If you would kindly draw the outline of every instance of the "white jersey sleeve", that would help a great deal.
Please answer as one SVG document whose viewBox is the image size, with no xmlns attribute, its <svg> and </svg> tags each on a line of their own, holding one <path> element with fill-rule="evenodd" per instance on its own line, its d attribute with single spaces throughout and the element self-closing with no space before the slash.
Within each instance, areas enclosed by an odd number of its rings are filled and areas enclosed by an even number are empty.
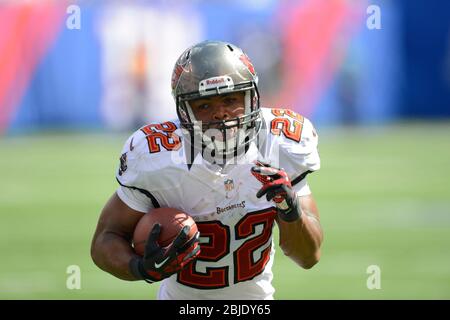
<svg viewBox="0 0 450 320">
<path fill-rule="evenodd" d="M 117 192 L 118 195 L 129 207 L 142 212 L 147 212 L 153 208 L 174 206 L 182 195 L 172 192 L 177 188 L 179 189 L 183 187 L 180 177 L 184 177 L 188 167 L 174 155 L 182 151 L 181 134 L 178 129 L 178 122 L 174 121 L 168 121 L 163 123 L 152 123 L 142 127 L 129 137 L 122 150 L 120 160 L 120 166 L 117 171 L 116 178 L 121 187 Z"/>
<path fill-rule="evenodd" d="M 318 151 L 318 136 L 316 131 L 309 119 L 303 117 L 303 125 L 300 143 L 289 141 L 290 143 L 285 144 L 281 147 L 283 158 L 285 161 L 285 166 L 289 172 L 292 184 L 294 189 L 300 197 L 311 193 L 309 186 L 306 180 L 307 175 L 320 169 L 320 157 Z"/>
<path fill-rule="evenodd" d="M 290 110 L 284 109 L 263 109 L 263 113 L 269 133 L 268 134 L 268 147 L 266 153 L 270 163 L 284 169 L 288 174 L 291 180 L 293 186 L 298 195 L 309 195 L 311 192 L 305 178 L 309 174 L 320 169 L 320 159 L 318 149 L 318 135 L 313 125 L 310 120 Z"/>
<path fill-rule="evenodd" d="M 147 212 L 151 209 L 158 206 L 157 201 L 153 195 L 150 192 L 144 182 L 145 173 L 142 173 L 142 157 L 146 150 L 145 135 L 139 130 L 130 136 L 123 147 L 120 159 L 120 165 L 116 174 L 116 179 L 120 185 L 116 192 L 119 198 L 130 208 L 140 212 Z"/>
<path fill-rule="evenodd" d="M 306 180 L 307 179 L 303 179 L 303 180 L 294 185 L 293 188 L 298 196 L 303 196 L 310 195 L 311 193 L 311 191 L 309 185 Z"/>
<path fill-rule="evenodd" d="M 119 198 L 129 207 L 134 210 L 145 213 L 154 207 L 150 199 L 142 193 L 140 191 L 125 187 L 121 186 L 116 190 L 116 192 Z"/>
</svg>

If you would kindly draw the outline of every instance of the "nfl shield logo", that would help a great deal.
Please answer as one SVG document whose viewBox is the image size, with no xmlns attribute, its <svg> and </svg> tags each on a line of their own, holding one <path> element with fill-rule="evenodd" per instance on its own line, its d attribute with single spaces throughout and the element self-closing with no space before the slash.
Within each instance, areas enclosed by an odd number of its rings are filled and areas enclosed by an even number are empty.
<svg viewBox="0 0 450 320">
<path fill-rule="evenodd" d="M 224 185 L 226 192 L 228 192 L 234 189 L 234 183 L 232 179 L 228 179 L 224 181 Z"/>
</svg>

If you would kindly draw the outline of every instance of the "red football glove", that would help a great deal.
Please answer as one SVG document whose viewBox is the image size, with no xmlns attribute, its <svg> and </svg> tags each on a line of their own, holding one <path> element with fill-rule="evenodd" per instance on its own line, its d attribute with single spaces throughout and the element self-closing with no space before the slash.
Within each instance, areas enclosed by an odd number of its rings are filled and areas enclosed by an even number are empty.
<svg viewBox="0 0 450 320">
<path fill-rule="evenodd" d="M 288 222 L 297 220 L 300 216 L 301 212 L 298 208 L 295 192 L 292 188 L 291 182 L 286 172 L 282 169 L 272 167 L 269 165 L 258 161 L 256 166 L 252 167 L 251 172 L 264 186 L 256 193 L 257 198 L 261 198 L 265 194 L 268 202 L 272 200 L 277 208 L 278 214 L 281 219 Z"/>
<path fill-rule="evenodd" d="M 161 228 L 161 224 L 156 224 L 150 232 L 146 245 L 143 258 L 134 258 L 130 263 L 130 268 L 132 272 L 137 278 L 141 278 L 150 283 L 162 280 L 182 270 L 200 254 L 199 237 L 199 231 L 191 239 L 187 239 L 190 230 L 190 226 L 184 226 L 178 235 L 168 247 L 161 247 L 157 241 Z"/>
</svg>

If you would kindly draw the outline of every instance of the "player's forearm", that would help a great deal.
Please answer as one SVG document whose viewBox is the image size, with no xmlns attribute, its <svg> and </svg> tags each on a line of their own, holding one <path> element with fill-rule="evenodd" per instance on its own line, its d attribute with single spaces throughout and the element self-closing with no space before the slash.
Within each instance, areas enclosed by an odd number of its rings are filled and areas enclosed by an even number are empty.
<svg viewBox="0 0 450 320">
<path fill-rule="evenodd" d="M 138 280 L 132 274 L 129 269 L 129 263 L 132 258 L 136 256 L 128 241 L 119 235 L 111 232 L 104 232 L 97 237 L 92 244 L 91 255 L 94 262 L 99 268 L 123 280 L 127 280 L 131 281 Z"/>
<path fill-rule="evenodd" d="M 288 256 L 299 265 L 304 268 L 308 269 L 315 265 L 320 260 L 320 247 L 323 237 L 322 230 L 319 222 L 313 214 L 303 211 L 300 218 L 296 221 L 292 222 L 286 222 L 278 219 L 278 223 L 280 232 L 280 246 L 286 256 Z"/>
</svg>

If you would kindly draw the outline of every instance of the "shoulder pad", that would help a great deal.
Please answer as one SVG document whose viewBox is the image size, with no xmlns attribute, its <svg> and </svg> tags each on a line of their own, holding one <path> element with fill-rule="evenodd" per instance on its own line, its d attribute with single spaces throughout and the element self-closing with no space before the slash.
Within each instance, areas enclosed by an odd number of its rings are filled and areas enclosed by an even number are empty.
<svg viewBox="0 0 450 320">
<path fill-rule="evenodd" d="M 281 167 L 285 169 L 291 177 L 295 177 L 307 171 L 317 171 L 320 167 L 320 158 L 318 152 L 318 135 L 310 120 L 291 110 L 278 108 L 270 109 L 263 108 L 263 116 L 266 123 L 267 131 L 267 139 L 268 143 L 266 156 L 273 165 Z"/>
<path fill-rule="evenodd" d="M 145 178 L 145 175 L 152 172 L 156 172 L 171 163 L 170 159 L 170 151 L 178 151 L 181 147 L 182 139 L 176 122 L 169 121 L 164 123 L 150 124 L 142 127 L 131 135 L 127 140 L 123 146 L 120 158 L 120 165 L 118 169 L 116 177 L 120 184 L 126 186 L 136 186 L 145 184 L 145 181 L 140 181 Z"/>
</svg>

